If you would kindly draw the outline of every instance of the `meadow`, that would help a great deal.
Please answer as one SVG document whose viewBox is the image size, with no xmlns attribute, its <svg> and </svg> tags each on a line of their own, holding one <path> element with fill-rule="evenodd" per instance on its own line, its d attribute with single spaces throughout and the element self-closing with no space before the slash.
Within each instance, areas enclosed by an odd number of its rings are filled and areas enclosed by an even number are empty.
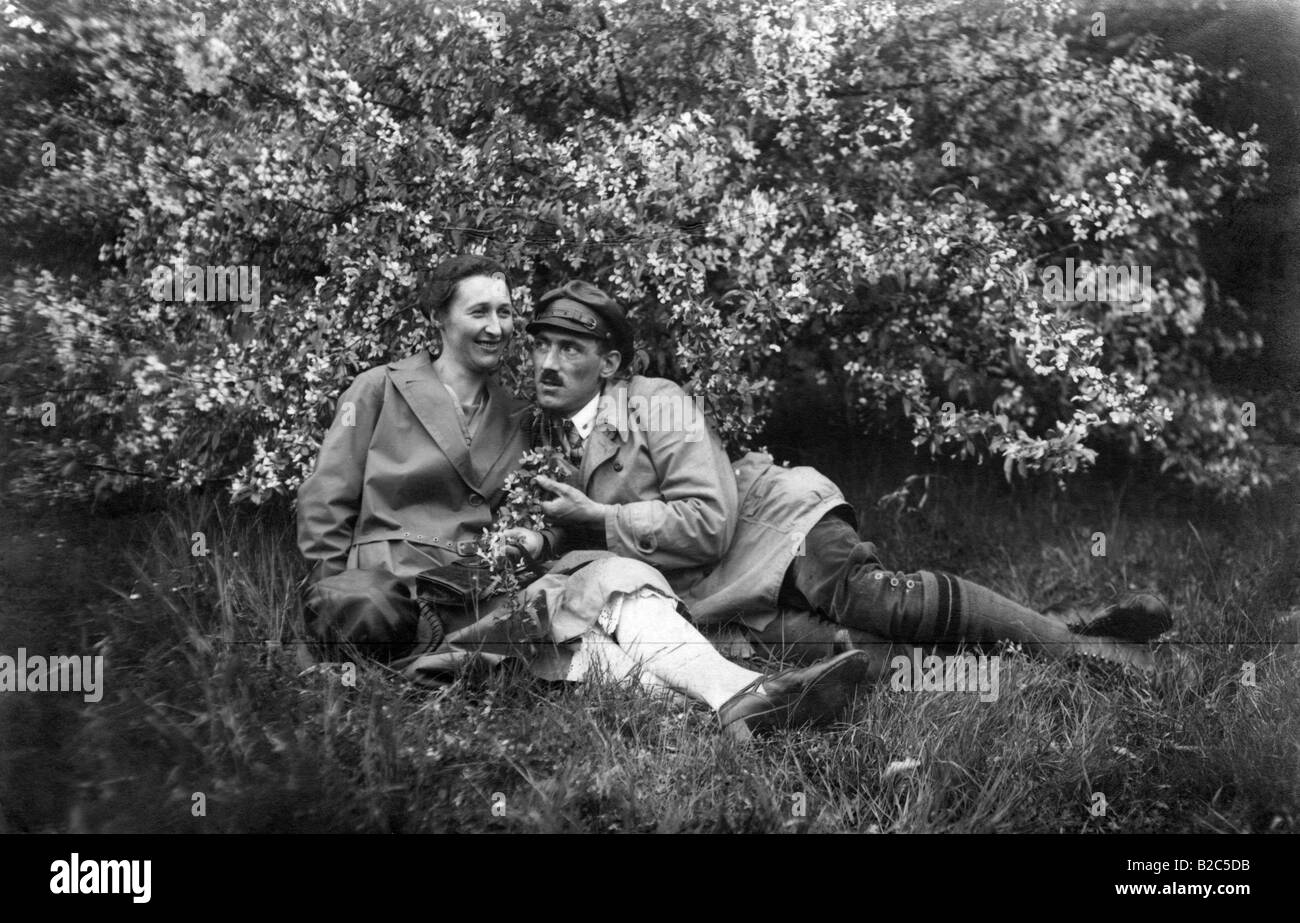
<svg viewBox="0 0 1300 923">
<path fill-rule="evenodd" d="M 1046 609 L 1105 603 L 1131 587 L 1158 590 L 1174 607 L 1178 624 L 1159 649 L 1154 677 L 1088 663 L 1042 661 L 1004 650 L 997 700 L 959 693 L 868 691 L 843 727 L 785 732 L 740 745 L 722 736 L 706 707 L 624 686 L 546 684 L 510 668 L 431 689 L 410 685 L 380 665 L 359 665 L 353 686 L 341 666 L 315 663 L 302 637 L 296 585 L 303 572 L 287 506 L 231 507 L 218 496 L 138 493 L 93 508 L 10 506 L 7 534 L 0 541 L 0 652 L 103 654 L 107 668 L 103 700 L 91 704 L 72 694 L 0 695 L 0 828 L 5 831 L 156 832 L 744 831 L 749 832 L 1295 832 L 1300 804 L 1300 533 L 1295 490 L 1282 488 L 1233 509 L 1143 488 L 1142 478 L 1010 487 L 978 470 L 955 468 L 912 479 L 910 494 L 881 503 L 907 469 L 868 447 L 839 444 L 809 458 L 841 482 L 890 567 L 932 566 L 962 573 Z M 1097 531 L 1107 535 L 1107 556 L 1092 554 Z"/>
</svg>

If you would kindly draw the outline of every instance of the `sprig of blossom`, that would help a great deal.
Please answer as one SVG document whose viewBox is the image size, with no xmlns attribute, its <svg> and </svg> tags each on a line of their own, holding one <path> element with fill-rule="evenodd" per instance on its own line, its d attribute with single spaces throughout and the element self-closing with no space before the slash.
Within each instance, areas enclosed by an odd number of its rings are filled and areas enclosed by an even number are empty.
<svg viewBox="0 0 1300 923">
<path fill-rule="evenodd" d="M 512 611 L 517 604 L 517 591 L 519 587 L 516 571 L 507 554 L 508 543 L 505 535 L 510 529 L 522 528 L 540 532 L 548 526 L 541 504 L 546 493 L 537 481 L 539 475 L 562 481 L 569 468 L 560 450 L 544 447 L 527 451 L 521 458 L 520 467 L 506 478 L 504 486 L 506 498 L 498 510 L 491 525 L 485 529 L 478 542 L 477 555 L 489 565 L 496 587 L 510 595 Z"/>
</svg>

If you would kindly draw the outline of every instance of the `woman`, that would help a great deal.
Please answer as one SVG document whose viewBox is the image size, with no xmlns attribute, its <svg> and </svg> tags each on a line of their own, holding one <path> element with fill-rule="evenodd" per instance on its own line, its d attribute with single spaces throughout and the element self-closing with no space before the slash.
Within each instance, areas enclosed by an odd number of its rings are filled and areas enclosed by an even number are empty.
<svg viewBox="0 0 1300 923">
<path fill-rule="evenodd" d="M 483 256 L 457 256 L 438 265 L 421 280 L 417 298 L 441 345 L 360 374 L 340 399 L 335 418 L 322 443 L 316 467 L 298 491 L 298 545 L 312 567 L 305 584 L 309 629 L 320 638 L 370 646 L 370 652 L 383 658 L 398 654 L 415 641 L 409 610 L 394 603 L 393 592 L 410 591 L 417 574 L 470 553 L 503 497 L 504 480 L 527 447 L 531 414 L 527 404 L 509 395 L 494 378 L 516 326 L 505 267 Z"/>
</svg>

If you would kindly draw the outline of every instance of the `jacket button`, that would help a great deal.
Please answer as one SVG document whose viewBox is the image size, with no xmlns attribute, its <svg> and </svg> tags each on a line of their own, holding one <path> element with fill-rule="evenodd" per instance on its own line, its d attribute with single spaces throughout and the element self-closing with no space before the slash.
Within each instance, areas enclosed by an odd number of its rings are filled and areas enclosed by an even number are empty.
<svg viewBox="0 0 1300 923">
<path fill-rule="evenodd" d="M 484 500 L 480 495 L 476 494 L 471 494 L 469 501 L 472 506 L 479 506 L 483 504 Z"/>
<path fill-rule="evenodd" d="M 618 472 L 623 470 L 623 466 L 620 461 L 613 464 L 613 470 Z"/>
</svg>

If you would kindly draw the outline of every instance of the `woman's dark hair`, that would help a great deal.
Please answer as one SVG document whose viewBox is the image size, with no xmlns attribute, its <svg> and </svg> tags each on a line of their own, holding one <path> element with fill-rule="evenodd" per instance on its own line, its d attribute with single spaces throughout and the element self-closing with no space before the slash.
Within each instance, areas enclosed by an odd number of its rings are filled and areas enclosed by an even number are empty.
<svg viewBox="0 0 1300 923">
<path fill-rule="evenodd" d="M 455 296 L 458 284 L 464 279 L 477 276 L 493 277 L 499 274 L 509 289 L 510 284 L 505 268 L 502 264 L 488 257 L 477 255 L 461 255 L 446 260 L 420 274 L 416 295 L 417 306 L 430 322 L 434 316 L 445 312 Z"/>
</svg>

